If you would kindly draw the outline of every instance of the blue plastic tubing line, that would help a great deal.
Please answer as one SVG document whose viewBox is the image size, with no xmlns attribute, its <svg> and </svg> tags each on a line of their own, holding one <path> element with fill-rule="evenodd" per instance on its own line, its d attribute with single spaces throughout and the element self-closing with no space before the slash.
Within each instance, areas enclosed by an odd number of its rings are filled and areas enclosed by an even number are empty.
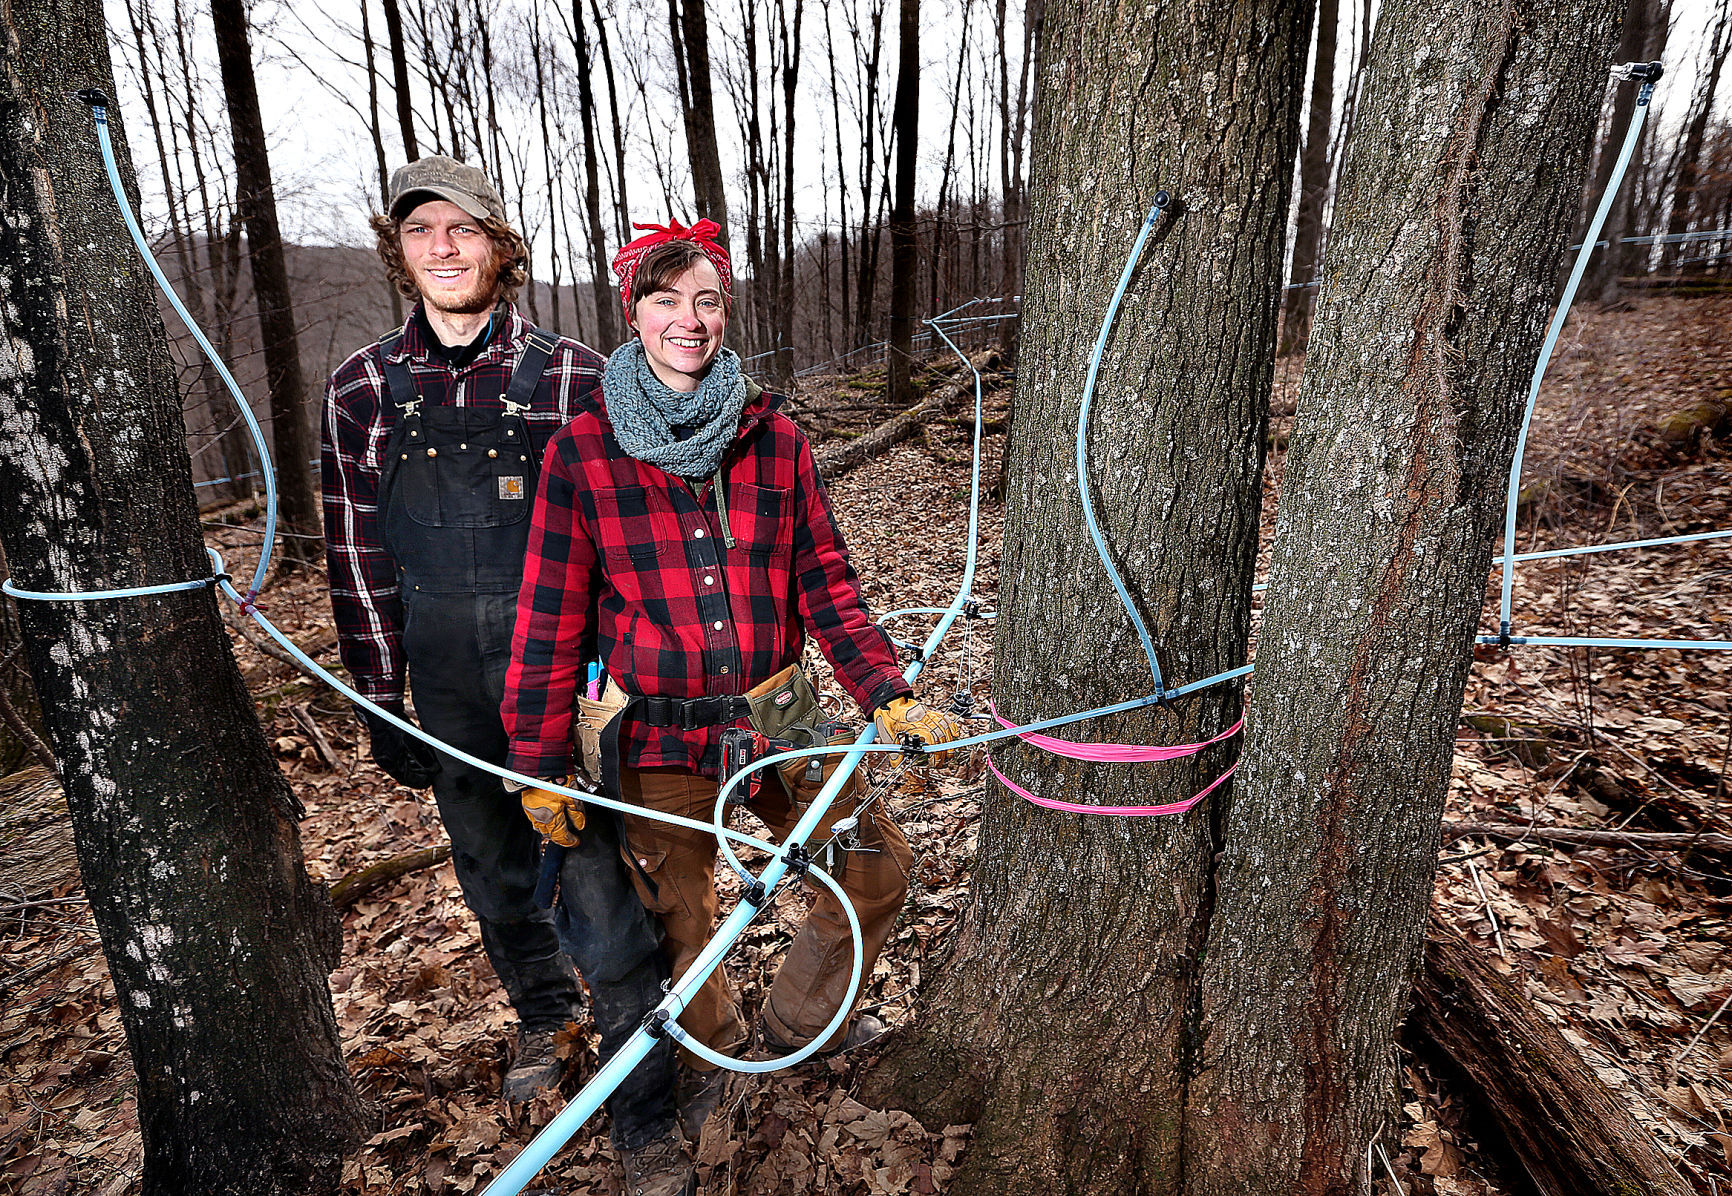
<svg viewBox="0 0 1732 1196">
<path fill-rule="evenodd" d="M 1532 375 L 1526 407 L 1507 486 L 1500 606 L 1500 631 L 1507 635 L 1511 620 L 1517 510 L 1522 461 L 1541 384 L 1587 266 L 1588 260 L 1617 194 L 1648 114 L 1654 83 L 1649 79 L 1641 83 L 1629 128 L 1593 219 L 1583 239 L 1584 248 L 1578 253 Z"/>
<path fill-rule="evenodd" d="M 93 106 L 94 119 L 103 162 L 120 212 L 134 243 L 162 292 L 197 342 L 231 394 L 258 447 L 262 463 L 269 461 L 268 448 L 262 431 L 242 391 L 219 355 L 198 326 L 169 282 L 143 235 L 121 182 L 108 127 L 105 106 Z M 274 470 L 261 465 L 266 496 L 266 519 L 261 553 L 250 587 L 250 596 L 256 596 L 262 590 L 274 546 L 278 504 L 278 494 Z"/>
<path fill-rule="evenodd" d="M 1089 416 L 1099 370 L 1114 319 L 1132 278 L 1146 242 L 1169 200 L 1167 192 L 1158 192 L 1154 203 L 1143 222 L 1107 309 L 1090 359 L 1078 417 L 1075 451 L 1077 479 L 1086 526 L 1101 562 L 1139 637 L 1149 665 L 1157 693 L 1163 688 L 1162 675 L 1151 636 L 1108 553 L 1093 508 L 1088 476 L 1086 448 Z"/>
</svg>

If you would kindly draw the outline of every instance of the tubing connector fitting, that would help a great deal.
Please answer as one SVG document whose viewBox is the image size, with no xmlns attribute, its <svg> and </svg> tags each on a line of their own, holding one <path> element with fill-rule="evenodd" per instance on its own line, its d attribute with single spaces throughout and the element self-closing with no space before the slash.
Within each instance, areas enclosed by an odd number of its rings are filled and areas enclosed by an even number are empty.
<svg viewBox="0 0 1732 1196">
<path fill-rule="evenodd" d="M 1511 626 L 1509 620 L 1501 620 L 1500 625 L 1498 641 L 1499 646 L 1507 648 L 1512 643 L 1510 634 Z"/>
<path fill-rule="evenodd" d="M 798 880 L 802 880 L 815 862 L 804 844 L 794 844 L 788 848 L 783 857 L 786 865 L 786 875 Z"/>
<path fill-rule="evenodd" d="M 94 109 L 105 109 L 112 106 L 110 98 L 102 90 L 95 88 L 83 88 L 73 93 L 75 97 Z"/>
<path fill-rule="evenodd" d="M 1659 81 L 1665 71 L 1662 61 L 1656 60 L 1647 63 L 1629 62 L 1612 67 L 1612 77 L 1620 82 L 1640 81 L 1650 85 Z"/>
<path fill-rule="evenodd" d="M 741 899 L 751 905 L 754 909 L 761 908 L 767 898 L 768 894 L 766 887 L 761 879 L 753 879 L 752 883 L 742 894 Z"/>
</svg>

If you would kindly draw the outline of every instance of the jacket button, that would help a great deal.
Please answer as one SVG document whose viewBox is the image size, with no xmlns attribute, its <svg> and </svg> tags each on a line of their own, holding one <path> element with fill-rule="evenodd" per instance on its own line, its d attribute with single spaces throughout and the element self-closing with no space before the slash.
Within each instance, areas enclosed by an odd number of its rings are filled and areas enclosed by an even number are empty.
<svg viewBox="0 0 1732 1196">
<path fill-rule="evenodd" d="M 461 443 L 459 447 L 461 451 L 462 450 L 467 450 L 467 443 Z"/>
<path fill-rule="evenodd" d="M 488 458 L 498 458 L 498 453 L 497 449 L 490 449 L 488 452 Z"/>
<path fill-rule="evenodd" d="M 426 451 L 426 457 L 432 458 L 437 456 L 437 452 L 436 448 L 429 447 Z"/>
<path fill-rule="evenodd" d="M 724 621 L 718 620 L 713 623 L 713 628 L 720 631 L 724 625 Z"/>
<path fill-rule="evenodd" d="M 694 537 L 700 539 L 704 537 L 705 533 L 704 529 L 700 528 L 695 530 Z"/>
<path fill-rule="evenodd" d="M 520 461 L 527 461 L 526 455 L 520 455 Z"/>
<path fill-rule="evenodd" d="M 704 585 L 715 585 L 715 579 L 713 575 L 705 575 L 704 580 Z"/>
<path fill-rule="evenodd" d="M 401 460 L 408 460 L 408 455 L 408 453 L 401 454 Z"/>
</svg>

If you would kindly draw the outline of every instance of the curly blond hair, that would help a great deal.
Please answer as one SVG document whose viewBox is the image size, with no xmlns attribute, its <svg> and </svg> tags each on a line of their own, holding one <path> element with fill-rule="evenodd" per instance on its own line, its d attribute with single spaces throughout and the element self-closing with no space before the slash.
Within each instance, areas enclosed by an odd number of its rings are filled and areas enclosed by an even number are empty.
<svg viewBox="0 0 1732 1196">
<path fill-rule="evenodd" d="M 509 224 L 491 217 L 484 217 L 477 223 L 492 241 L 497 269 L 496 283 L 498 299 L 513 303 L 528 278 L 529 255 L 525 240 Z M 373 214 L 368 221 L 377 238 L 376 251 L 386 270 L 388 280 L 405 299 L 420 299 L 420 293 L 403 258 L 400 236 L 400 222 L 384 215 Z"/>
</svg>

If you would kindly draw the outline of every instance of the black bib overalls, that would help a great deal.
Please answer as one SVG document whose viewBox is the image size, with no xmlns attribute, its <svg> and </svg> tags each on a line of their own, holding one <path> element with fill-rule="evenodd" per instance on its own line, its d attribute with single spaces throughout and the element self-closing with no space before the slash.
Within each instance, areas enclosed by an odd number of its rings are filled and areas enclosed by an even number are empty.
<svg viewBox="0 0 1732 1196">
<path fill-rule="evenodd" d="M 531 408 L 555 338 L 535 329 L 525 344 L 499 411 L 423 403 L 406 362 L 390 360 L 395 337 L 380 343 L 396 422 L 382 463 L 378 501 L 382 539 L 397 565 L 404 620 L 403 647 L 416 714 L 424 728 L 444 742 L 490 763 L 503 764 L 509 746 L 500 714 L 540 456 L 553 427 L 536 434 L 521 413 Z M 497 776 L 442 753 L 432 791 L 453 848 L 453 865 L 466 903 L 477 916 L 486 953 L 525 1028 L 558 1027 L 579 1013 L 580 992 L 566 957 L 575 963 L 590 987 L 603 1060 L 612 1055 L 660 999 L 665 969 L 658 931 L 624 873 L 614 818 L 591 816 L 580 847 L 566 853 L 557 915 L 535 905 L 540 839 Z M 664 1134 L 672 1120 L 673 1048 L 663 1041 L 609 1100 L 616 1143 L 632 1150 Z"/>
</svg>

